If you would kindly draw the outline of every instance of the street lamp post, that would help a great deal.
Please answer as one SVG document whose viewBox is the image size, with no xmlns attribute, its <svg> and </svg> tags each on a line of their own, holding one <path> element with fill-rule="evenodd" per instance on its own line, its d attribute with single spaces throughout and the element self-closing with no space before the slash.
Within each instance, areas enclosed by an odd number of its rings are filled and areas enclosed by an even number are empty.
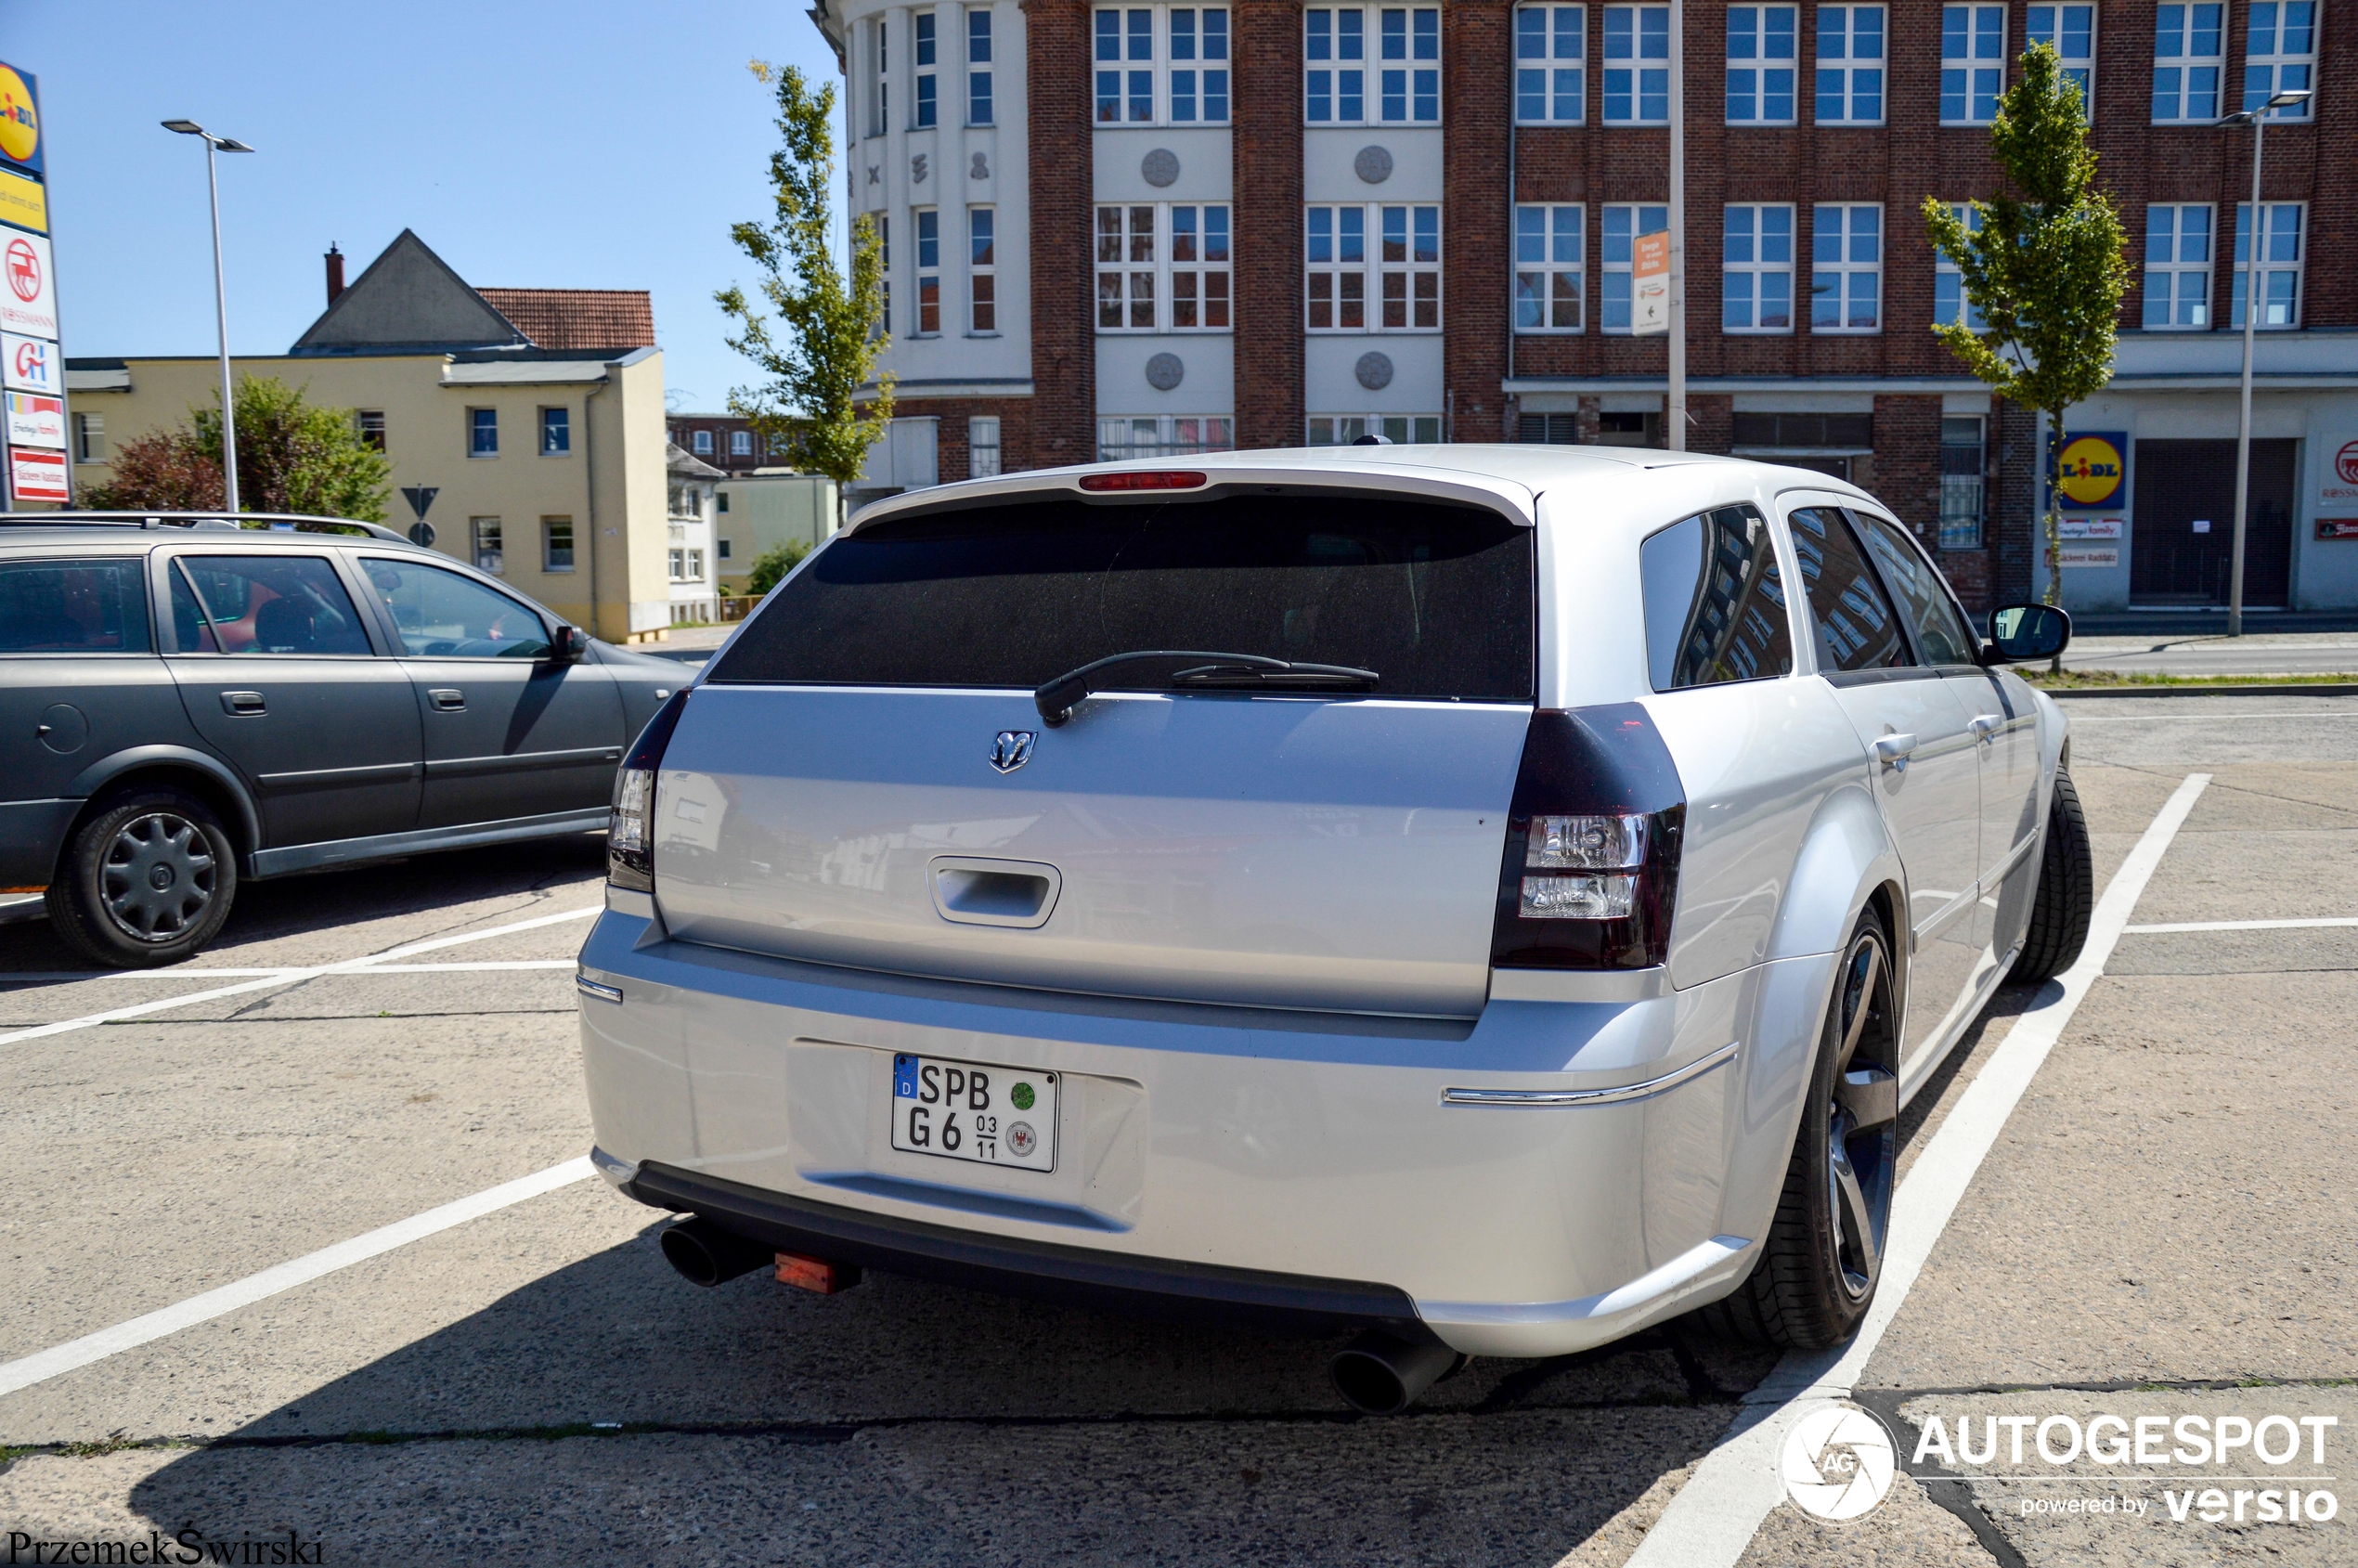
<svg viewBox="0 0 2358 1568">
<path fill-rule="evenodd" d="M 2307 89 L 2279 92 L 2261 105 L 2216 121 L 2221 127 L 2249 123 L 2255 131 L 2248 226 L 2239 223 L 2237 238 L 2246 252 L 2239 417 L 2228 627 L 2229 637 L 2241 636 L 2248 513 L 2254 345 L 2260 302 L 2260 262 L 2264 226 L 2261 204 L 2261 176 L 2265 118 L 2270 111 L 2304 103 L 2313 96 Z"/>
<path fill-rule="evenodd" d="M 226 293 L 218 199 L 216 152 L 250 152 L 254 149 L 236 139 L 209 133 L 191 120 L 181 119 L 162 122 L 166 130 L 201 137 L 206 145 L 215 280 L 218 346 L 221 374 L 223 468 L 225 482 L 225 509 L 233 514 L 240 510 L 230 356 L 227 338 Z"/>
</svg>

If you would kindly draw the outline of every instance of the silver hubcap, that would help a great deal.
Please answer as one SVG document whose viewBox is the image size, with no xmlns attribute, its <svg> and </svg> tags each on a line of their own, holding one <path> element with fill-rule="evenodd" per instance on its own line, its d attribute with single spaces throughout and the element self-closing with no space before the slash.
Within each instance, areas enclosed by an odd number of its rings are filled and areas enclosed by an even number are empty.
<svg viewBox="0 0 2358 1568">
<path fill-rule="evenodd" d="M 172 941 L 202 918 L 214 896 L 216 867 L 210 842 L 198 825 L 175 812 L 158 811 L 133 819 L 118 831 L 100 871 L 100 889 L 105 908 L 119 928 L 136 940 L 158 943 Z"/>
<path fill-rule="evenodd" d="M 1846 1294 L 1854 1301 L 1866 1297 L 1876 1278 L 1886 1231 L 1895 1174 L 1897 1142 L 1897 1013 L 1893 1004 L 1891 970 L 1883 938 L 1871 930 L 1858 936 L 1846 958 L 1839 992 L 1840 1030 L 1829 1120 L 1829 1191 L 1836 1261 Z"/>
</svg>

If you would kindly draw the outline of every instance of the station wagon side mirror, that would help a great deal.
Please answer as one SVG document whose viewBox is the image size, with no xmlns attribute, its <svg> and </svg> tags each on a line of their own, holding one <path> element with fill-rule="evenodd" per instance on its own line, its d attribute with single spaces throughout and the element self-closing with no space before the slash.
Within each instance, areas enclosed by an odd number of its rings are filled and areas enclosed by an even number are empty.
<svg viewBox="0 0 2358 1568">
<path fill-rule="evenodd" d="M 590 638 L 581 628 L 569 625 L 561 625 L 556 628 L 550 656 L 551 661 L 564 666 L 580 662 L 588 654 Z"/>
<path fill-rule="evenodd" d="M 2038 603 L 2023 603 L 1998 608 L 1990 616 L 1991 642 L 1984 649 L 1984 665 L 2049 658 L 2061 653 L 2072 638 L 2069 614 L 2057 607 Z"/>
</svg>

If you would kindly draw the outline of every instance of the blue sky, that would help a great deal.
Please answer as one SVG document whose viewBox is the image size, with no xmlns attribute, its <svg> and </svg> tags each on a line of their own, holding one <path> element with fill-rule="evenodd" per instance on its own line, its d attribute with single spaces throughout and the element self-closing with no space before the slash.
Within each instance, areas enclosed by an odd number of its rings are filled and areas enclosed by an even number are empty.
<svg viewBox="0 0 2358 1568">
<path fill-rule="evenodd" d="M 731 222 L 768 215 L 766 161 L 775 138 L 767 92 L 744 68 L 758 57 L 835 82 L 835 59 L 798 3 L 687 5 L 423 0 L 364 6 L 334 1 L 149 4 L 117 0 L 0 0 L 0 60 L 39 76 L 65 352 L 70 356 L 214 353 L 215 339 L 202 145 L 162 130 L 159 121 L 185 116 L 258 149 L 220 160 L 230 343 L 236 355 L 281 354 L 325 306 L 321 253 L 337 241 L 353 278 L 406 226 L 474 285 L 650 289 L 675 408 L 716 408 L 752 369 L 724 346 L 713 290 L 755 275 L 727 238 Z"/>
</svg>

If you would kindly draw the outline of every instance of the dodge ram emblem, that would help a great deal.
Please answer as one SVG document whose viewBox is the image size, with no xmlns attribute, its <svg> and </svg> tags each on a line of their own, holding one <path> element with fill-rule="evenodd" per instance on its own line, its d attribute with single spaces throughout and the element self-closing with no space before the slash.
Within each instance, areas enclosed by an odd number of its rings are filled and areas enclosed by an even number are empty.
<svg viewBox="0 0 2358 1568">
<path fill-rule="evenodd" d="M 991 765 L 1001 773 L 1009 773 L 1024 766 L 1030 757 L 1036 732 L 1029 731 L 1004 731 L 997 733 L 990 757 Z"/>
</svg>

